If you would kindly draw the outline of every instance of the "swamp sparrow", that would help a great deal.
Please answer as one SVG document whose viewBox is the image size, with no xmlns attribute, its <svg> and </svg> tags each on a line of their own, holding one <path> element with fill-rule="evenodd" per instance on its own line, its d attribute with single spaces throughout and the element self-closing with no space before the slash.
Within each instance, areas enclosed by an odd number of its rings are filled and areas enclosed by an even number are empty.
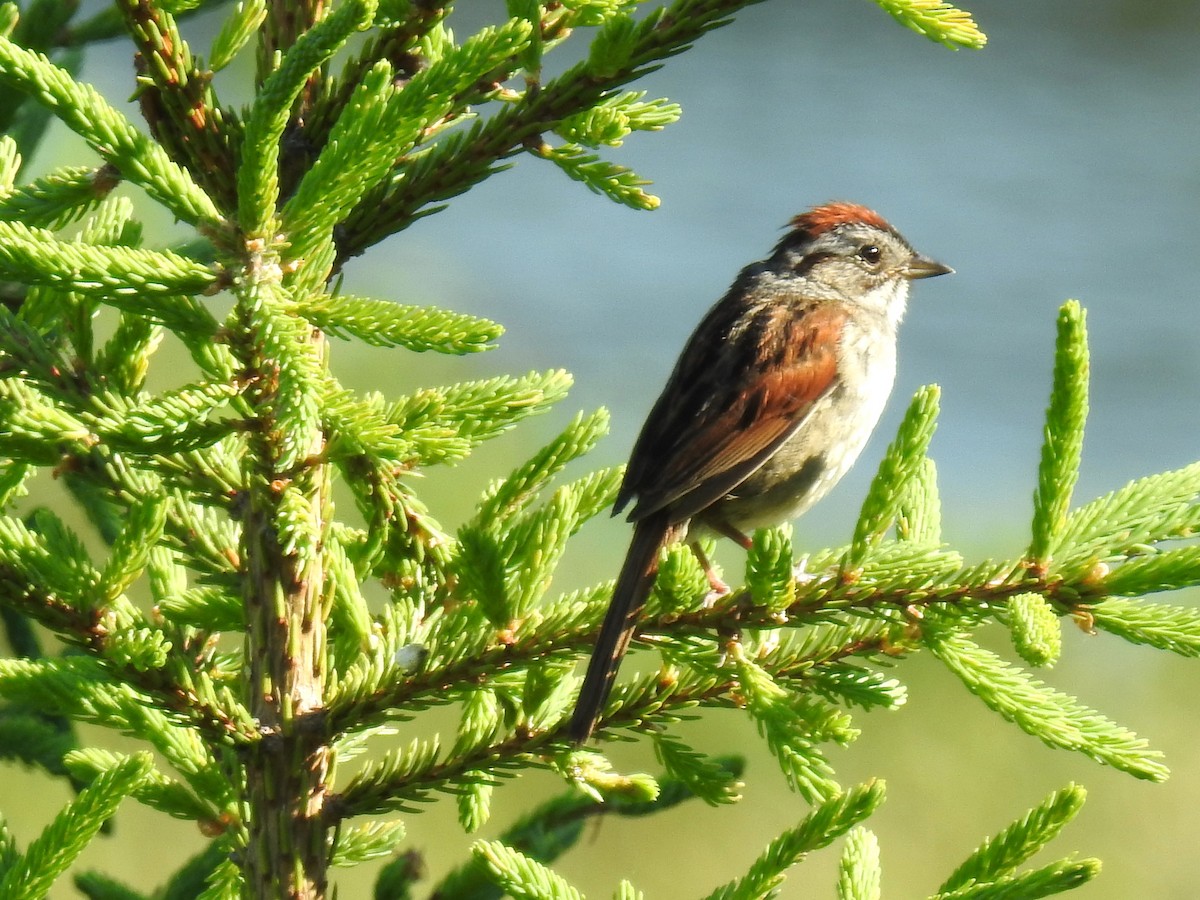
<svg viewBox="0 0 1200 900">
<path fill-rule="evenodd" d="M 633 537 L 592 656 L 569 731 L 576 742 L 586 741 L 595 727 L 656 575 L 660 550 L 700 529 L 726 536 L 749 548 L 748 531 L 797 517 L 828 492 L 855 462 L 876 424 L 892 388 L 896 367 L 896 336 L 912 280 L 950 273 L 952 269 L 915 252 L 903 237 L 875 212 L 854 204 L 835 201 L 797 216 L 768 259 L 748 265 L 692 334 L 638 438 L 614 506 L 614 515 L 632 502 Z M 715 592 L 728 592 L 696 543 L 692 543 Z"/>
</svg>

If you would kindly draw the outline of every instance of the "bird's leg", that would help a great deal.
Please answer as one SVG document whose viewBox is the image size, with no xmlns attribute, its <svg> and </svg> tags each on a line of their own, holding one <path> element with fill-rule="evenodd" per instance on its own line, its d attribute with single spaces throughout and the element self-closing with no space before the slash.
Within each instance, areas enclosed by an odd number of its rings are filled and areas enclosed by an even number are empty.
<svg viewBox="0 0 1200 900">
<path fill-rule="evenodd" d="M 708 555 L 700 545 L 700 541 L 691 541 L 691 550 L 703 566 L 704 574 L 708 579 L 708 586 L 714 590 L 704 600 L 704 605 L 711 606 L 713 600 L 730 593 L 730 587 L 718 576 Z M 735 542 L 748 551 L 754 543 L 744 534 L 727 522 L 715 516 L 706 516 L 703 521 L 709 529 Z"/>
<path fill-rule="evenodd" d="M 717 574 L 708 556 L 704 551 L 699 541 L 691 541 L 690 547 L 697 560 L 701 565 L 704 571 L 710 587 L 710 592 L 706 597 L 703 605 L 707 608 L 711 606 L 716 599 L 729 593 L 731 589 Z"/>
<path fill-rule="evenodd" d="M 690 545 L 693 552 L 702 567 L 709 582 L 711 592 L 705 599 L 705 606 L 711 606 L 716 599 L 729 593 L 731 589 L 717 574 L 710 560 L 698 541 L 693 541 Z M 718 519 L 706 519 L 705 523 L 707 527 L 721 535 L 735 541 L 745 549 L 749 550 L 752 545 L 751 539 L 743 533 L 726 522 Z"/>
<path fill-rule="evenodd" d="M 722 520 L 714 518 L 705 518 L 704 523 L 707 527 L 723 536 L 728 538 L 740 545 L 743 549 L 748 550 L 752 549 L 753 542 L 751 538 L 741 531 L 728 523 Z"/>
<path fill-rule="evenodd" d="M 716 600 L 730 592 L 729 586 L 717 576 L 712 564 L 698 541 L 693 541 L 690 547 L 704 569 L 712 589 L 705 599 L 705 607 L 711 607 Z M 733 623 L 721 627 L 719 631 L 722 641 L 721 666 L 731 655 L 740 654 L 740 629 L 736 624 L 738 613 L 735 611 Z M 753 543 L 750 537 L 723 520 L 711 518 L 705 518 L 705 525 L 711 530 L 734 541 L 747 550 L 751 549 Z"/>
<path fill-rule="evenodd" d="M 704 599 L 702 606 L 706 609 L 712 608 L 718 599 L 729 594 L 731 589 L 716 573 L 707 555 L 698 541 L 692 541 L 690 547 L 706 573 L 711 589 Z M 732 648 L 740 643 L 740 629 L 736 626 L 723 625 L 718 627 L 720 655 L 718 666 L 724 666 Z"/>
</svg>

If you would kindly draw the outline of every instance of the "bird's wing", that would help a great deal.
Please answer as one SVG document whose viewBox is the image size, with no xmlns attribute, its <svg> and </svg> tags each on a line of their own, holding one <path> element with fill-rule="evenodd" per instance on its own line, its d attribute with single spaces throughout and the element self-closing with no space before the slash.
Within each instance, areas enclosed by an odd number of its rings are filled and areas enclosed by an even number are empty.
<svg viewBox="0 0 1200 900">
<path fill-rule="evenodd" d="M 629 519 L 639 520 L 669 506 L 672 521 L 686 520 L 730 492 L 753 473 L 800 427 L 811 408 L 836 384 L 837 348 L 846 318 L 844 309 L 826 302 L 801 312 L 791 305 L 773 304 L 762 309 L 746 329 L 721 328 L 719 305 L 692 337 L 637 441 L 618 500 L 618 510 L 634 497 L 638 499 Z M 713 334 L 726 336 L 720 354 L 711 343 Z"/>
</svg>

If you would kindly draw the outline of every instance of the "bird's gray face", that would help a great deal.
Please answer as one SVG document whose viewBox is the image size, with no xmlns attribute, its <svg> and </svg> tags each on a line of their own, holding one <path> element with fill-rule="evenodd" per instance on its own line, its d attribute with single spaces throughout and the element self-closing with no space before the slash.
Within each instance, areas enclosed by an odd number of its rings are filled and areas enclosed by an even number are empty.
<svg viewBox="0 0 1200 900">
<path fill-rule="evenodd" d="M 895 326 L 904 313 L 911 280 L 949 273 L 951 269 L 917 253 L 896 233 L 864 223 L 848 223 L 832 229 L 809 241 L 782 248 L 776 260 L 782 270 L 792 277 L 806 279 L 817 292 L 842 299 L 886 319 Z"/>
</svg>

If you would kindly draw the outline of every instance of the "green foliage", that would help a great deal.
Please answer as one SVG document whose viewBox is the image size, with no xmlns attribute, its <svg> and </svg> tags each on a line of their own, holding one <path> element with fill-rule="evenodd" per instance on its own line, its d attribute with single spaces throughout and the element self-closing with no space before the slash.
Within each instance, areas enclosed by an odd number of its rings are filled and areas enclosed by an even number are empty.
<svg viewBox="0 0 1200 900">
<path fill-rule="evenodd" d="M 848 834 L 839 869 L 838 900 L 878 900 L 881 896 L 881 877 L 878 842 L 874 834 L 861 826 L 856 826 Z"/>
<path fill-rule="evenodd" d="M 941 0 L 875 0 L 878 4 L 900 22 L 932 40 L 952 49 L 963 47 L 980 50 L 986 43 L 986 37 L 967 13 Z"/>
<path fill-rule="evenodd" d="M 699 707 L 735 708 L 750 718 L 810 814 L 711 897 L 768 897 L 803 856 L 844 836 L 838 896 L 869 899 L 880 895 L 879 845 L 860 824 L 883 800 L 878 781 L 842 793 L 825 749 L 854 739 L 853 709 L 900 708 L 907 695 L 891 664 L 926 647 L 990 707 L 1039 739 L 1153 781 L 1167 775 L 1158 754 L 1128 730 L 982 649 L 976 631 L 1005 626 L 1026 663 L 1048 667 L 1059 657 L 1061 618 L 1185 657 L 1200 656 L 1200 614 L 1142 596 L 1200 583 L 1200 464 L 1143 479 L 1072 511 L 1088 392 L 1084 312 L 1074 303 L 1062 309 L 1029 548 L 1024 557 L 968 565 L 943 541 L 936 469 L 928 455 L 939 403 L 936 387 L 918 391 L 870 489 L 848 547 L 811 552 L 797 571 L 788 527 L 759 531 L 746 560 L 745 588 L 718 597 L 687 547 L 666 547 L 638 640 L 662 660 L 616 686 L 600 728 L 613 739 L 650 735 L 662 773 L 621 773 L 602 753 L 572 747 L 565 737 L 579 660 L 594 639 L 612 584 L 559 593 L 554 584 L 576 532 L 613 502 L 621 470 L 580 468 L 608 428 L 606 411 L 576 414 L 540 451 L 486 488 L 469 518 L 448 533 L 421 499 L 419 476 L 433 465 L 450 465 L 565 397 L 571 378 L 560 370 L 432 385 L 422 376 L 383 392 L 356 393 L 339 384 L 329 361 L 349 344 L 463 355 L 492 348 L 503 328 L 488 318 L 342 293 L 335 279 L 352 258 L 527 154 L 550 161 L 593 191 L 639 210 L 657 206 L 644 178 L 607 158 L 633 136 L 675 123 L 680 107 L 627 88 L 754 0 L 682 0 L 649 9 L 628 0 L 510 1 L 507 19 L 457 39 L 450 4 L 349 0 L 331 5 L 233 3 L 204 63 L 189 49 L 178 20 L 212 4 L 130 0 L 78 23 L 73 3 L 0 8 L 0 126 L 0 282 L 0 614 L 11 657 L 0 661 L 0 750 L 80 792 L 24 851 L 0 831 L 0 896 L 43 896 L 126 796 L 156 812 L 195 823 L 210 845 L 163 880 L 160 898 L 323 895 L 327 868 L 382 860 L 376 897 L 411 897 L 421 876 L 402 818 L 351 820 L 454 800 L 462 828 L 474 832 L 515 801 L 507 781 L 532 767 L 562 776 L 568 792 L 527 811 L 433 886 L 439 896 L 580 896 L 551 866 L 598 816 L 651 816 L 693 797 L 715 806 L 740 802 L 742 765 L 697 747 L 677 724 Z M 1018 873 L 1076 811 L 1083 793 L 1068 787 L 984 844 L 940 887 L 939 897 L 1041 897 L 1088 881 L 1098 864 L 1069 858 Z M 139 58 L 140 128 L 73 74 L 82 44 L 124 35 Z M 905 24 L 950 47 L 983 45 L 966 13 L 925 0 L 881 4 Z M 81 136 L 94 158 L 37 175 L 23 170 L 50 115 Z M 258 89 L 245 111 L 221 104 L 211 76 L 256 42 Z M 177 245 L 161 245 L 129 199 L 111 193 L 127 180 L 189 231 Z M 157 753 L 130 755 L 78 744 L 77 721 L 124 734 Z M 79 515 L 59 514 L 26 493 L 43 476 L 56 477 Z M 90 872 L 75 877 L 86 897 L 138 897 L 121 880 Z M 177 340 L 192 357 L 187 372 L 164 372 L 159 348 Z M 550 67 L 551 53 L 573 41 L 576 64 Z M 344 489 L 358 518 L 336 519 Z M 295 850 L 287 859 L 272 838 L 284 833 Z M 616 897 L 641 896 L 619 880 Z"/>
<path fill-rule="evenodd" d="M 1162 782 L 1169 774 L 1161 761 L 1162 753 L 1149 749 L 1147 741 L 1068 696 L 1053 690 L 951 629 L 926 625 L 924 636 L 926 645 L 984 703 L 1023 730 L 1051 746 L 1081 752 L 1096 760 L 1143 779 Z"/>
<path fill-rule="evenodd" d="M 620 147 L 626 137 L 634 131 L 659 131 L 678 120 L 681 114 L 681 107 L 664 99 L 642 102 L 646 92 L 629 91 L 613 97 L 596 106 L 565 120 L 555 131 L 569 141 L 589 147 L 605 146 Z"/>
<path fill-rule="evenodd" d="M 1052 606 L 1042 595 L 1035 593 L 1017 594 L 1009 600 L 1009 625 L 1013 639 L 1014 648 L 1024 661 L 1033 666 L 1052 667 L 1061 654 L 1061 624 L 1057 613 Z"/>
<path fill-rule="evenodd" d="M 155 770 L 149 770 L 142 782 L 131 794 L 137 801 L 171 816 L 188 821 L 215 822 L 219 819 L 219 810 L 211 801 L 218 798 L 202 798 L 186 785 L 170 778 Z M 63 757 L 63 763 L 70 772 L 83 783 L 92 783 L 101 775 L 125 764 L 129 758 L 95 748 L 70 752 Z"/>
<path fill-rule="evenodd" d="M 935 895 L 937 900 L 1013 900 L 1017 898 L 1033 900 L 1074 889 L 1085 885 L 1099 874 L 1100 864 L 1098 860 L 1088 859 L 1078 861 L 1067 859 L 1046 866 L 1034 871 L 999 879 L 987 884 L 972 886 L 946 894 Z"/>
<path fill-rule="evenodd" d="M 92 211 L 119 180 L 117 175 L 111 168 L 78 166 L 57 169 L 29 183 L 18 187 L 7 185 L 0 200 L 0 217 L 5 221 L 19 221 L 29 226 L 54 230 L 63 228 Z M 0 147 L 15 153 L 15 142 L 7 135 L 0 138 Z M 19 170 L 21 161 L 18 153 L 12 167 Z"/>
<path fill-rule="evenodd" d="M 279 65 L 261 86 L 247 121 L 242 148 L 242 160 L 238 176 L 239 218 L 243 231 L 252 237 L 265 238 L 279 200 L 279 161 L 280 145 L 293 105 L 312 72 L 334 55 L 354 32 L 368 27 L 376 9 L 373 0 L 345 0 L 335 11 L 302 35 L 285 53 Z"/>
<path fill-rule="evenodd" d="M 490 878 L 508 895 L 519 900 L 583 900 L 583 895 L 569 885 L 563 878 L 535 860 L 497 841 L 481 841 L 473 846 L 474 855 L 487 867 Z"/>
<path fill-rule="evenodd" d="M 754 535 L 753 543 L 746 560 L 746 586 L 757 605 L 778 609 L 787 609 L 795 599 L 795 580 L 793 576 L 793 550 L 790 523 L 774 529 L 761 529 Z"/>
<path fill-rule="evenodd" d="M 14 900 L 33 900 L 43 897 L 58 876 L 66 870 L 109 818 L 113 815 L 123 799 L 138 788 L 150 768 L 149 754 L 141 754 L 126 760 L 95 780 L 64 808 L 23 853 L 10 861 L 0 879 L 0 896 Z"/>
<path fill-rule="evenodd" d="M 296 311 L 313 325 L 333 336 L 349 340 L 356 339 L 375 346 L 397 346 L 418 352 L 430 350 L 446 353 L 462 354 L 487 350 L 503 331 L 501 326 L 485 319 L 435 308 L 403 305 L 384 300 L 344 296 L 322 295 L 304 299 Z"/>
<path fill-rule="evenodd" d="M 828 845 L 870 815 L 884 800 L 884 786 L 882 782 L 874 781 L 856 787 L 845 793 L 839 793 L 816 805 L 812 812 L 796 826 L 777 837 L 751 866 L 746 875 L 723 886 L 709 895 L 705 900 L 735 900 L 770 897 L 782 882 L 786 870 L 800 861 L 809 853 Z"/>
<path fill-rule="evenodd" d="M 650 183 L 623 166 L 602 160 L 598 155 L 590 153 L 577 144 L 566 144 L 556 148 L 542 146 L 537 152 L 544 158 L 553 162 L 571 178 L 584 184 L 595 193 L 608 197 L 618 203 L 636 209 L 653 210 L 661 204 L 658 198 L 643 191 L 642 187 Z"/>
<path fill-rule="evenodd" d="M 1054 568 L 1077 577 L 1103 578 L 1109 574 L 1108 566 L 1151 558 L 1159 552 L 1157 545 L 1190 536 L 1200 524 L 1200 509 L 1195 502 L 1196 487 L 1200 482 L 1200 463 L 1194 463 L 1181 469 L 1158 474 L 1134 481 L 1122 488 L 1082 506 L 1069 516 L 1059 537 L 1059 551 Z"/>
<path fill-rule="evenodd" d="M 9 277 L 31 285 L 43 285 L 97 296 L 119 308 L 132 304 L 131 298 L 153 303 L 157 295 L 194 294 L 205 290 L 214 284 L 216 276 L 209 268 L 168 250 L 154 251 L 92 245 L 61 241 L 44 229 L 27 226 L 20 222 L 4 221 L 0 223 L 0 269 Z"/>
<path fill-rule="evenodd" d="M 1063 530 L 1082 455 L 1083 433 L 1087 412 L 1088 363 L 1084 312 L 1076 302 L 1067 302 L 1060 312 L 1051 403 L 1046 415 L 1045 437 L 1034 504 L 1033 539 L 1028 556 L 1037 564 L 1044 566 L 1056 550 L 1055 539 Z"/>
<path fill-rule="evenodd" d="M 658 576 L 647 604 L 647 613 L 654 615 L 675 611 L 694 610 L 702 605 L 708 586 L 708 580 L 702 567 L 689 546 L 675 544 L 660 555 Z"/>
<path fill-rule="evenodd" d="M 442 123 L 463 113 L 464 100 L 472 95 L 472 86 L 496 76 L 530 39 L 530 23 L 516 18 L 502 27 L 485 29 L 459 46 L 430 52 L 429 66 L 413 76 L 402 91 L 395 84 L 396 74 L 390 65 L 381 61 L 367 74 L 334 124 L 325 147 L 281 213 L 285 228 L 295 237 L 290 251 L 296 259 L 316 251 L 320 242 L 332 239 L 331 230 L 362 202 L 369 191 L 389 177 L 396 178 L 395 163 L 424 139 L 440 130 Z M 323 280 L 327 273 L 316 273 Z"/>
<path fill-rule="evenodd" d="M 1073 784 L 1052 794 L 1040 805 L 993 837 L 988 839 L 959 866 L 939 888 L 940 893 L 947 894 L 1006 878 L 1056 836 L 1078 813 L 1086 797 L 1086 791 Z"/>
<path fill-rule="evenodd" d="M 831 739 L 847 744 L 855 735 L 848 727 L 849 718 L 816 698 L 796 697 L 777 684 L 766 670 L 742 656 L 737 660 L 739 679 L 745 694 L 747 711 L 752 715 L 771 752 L 775 755 L 791 788 L 802 794 L 810 803 L 819 803 L 838 793 L 840 789 L 834 780 L 832 768 L 816 744 Z"/>
<path fill-rule="evenodd" d="M 477 510 L 476 516 L 459 531 L 460 553 L 457 574 L 466 591 L 479 602 L 481 610 L 493 624 L 503 627 L 530 614 L 549 586 L 551 576 L 571 536 L 588 519 L 610 503 L 618 488 L 620 471 L 603 471 L 558 488 L 542 507 L 528 508 L 538 489 L 567 463 L 591 449 L 607 427 L 607 413 L 601 410 L 589 417 L 579 416 L 547 447 L 503 482 L 492 486 Z"/>
<path fill-rule="evenodd" d="M 1086 611 L 1086 620 L 1095 627 L 1114 634 L 1134 644 L 1144 644 L 1188 657 L 1200 656 L 1200 610 L 1134 600 L 1110 598 Z"/>
<path fill-rule="evenodd" d="M 675 779 L 692 795 L 711 805 L 735 803 L 741 799 L 739 792 L 741 785 L 733 777 L 727 766 L 720 761 L 703 755 L 669 734 L 656 735 L 654 741 L 656 755 L 668 774 Z"/>
<path fill-rule="evenodd" d="M 88 85 L 75 81 L 68 70 L 52 64 L 43 54 L 22 48 L 7 38 L 0 36 L 0 79 L 11 88 L 33 96 L 81 137 L 125 178 L 141 186 L 155 199 L 184 221 L 194 223 L 218 218 L 217 210 L 210 199 L 197 187 L 188 172 L 171 161 L 161 146 L 147 137 Z"/>
<path fill-rule="evenodd" d="M 856 526 L 852 544 L 843 564 L 848 571 L 861 566 L 871 549 L 879 544 L 885 533 L 895 522 L 905 501 L 910 499 L 913 481 L 924 476 L 926 453 L 935 428 L 938 411 L 939 392 L 936 387 L 926 387 L 917 393 L 907 411 L 896 438 L 887 451 L 865 500 Z"/>
<path fill-rule="evenodd" d="M 208 66 L 211 71 L 216 72 L 226 67 L 241 50 L 253 37 L 265 18 L 267 13 L 265 0 L 239 0 L 234 6 L 232 13 L 225 21 L 220 31 L 214 39 L 208 57 Z"/>
</svg>

